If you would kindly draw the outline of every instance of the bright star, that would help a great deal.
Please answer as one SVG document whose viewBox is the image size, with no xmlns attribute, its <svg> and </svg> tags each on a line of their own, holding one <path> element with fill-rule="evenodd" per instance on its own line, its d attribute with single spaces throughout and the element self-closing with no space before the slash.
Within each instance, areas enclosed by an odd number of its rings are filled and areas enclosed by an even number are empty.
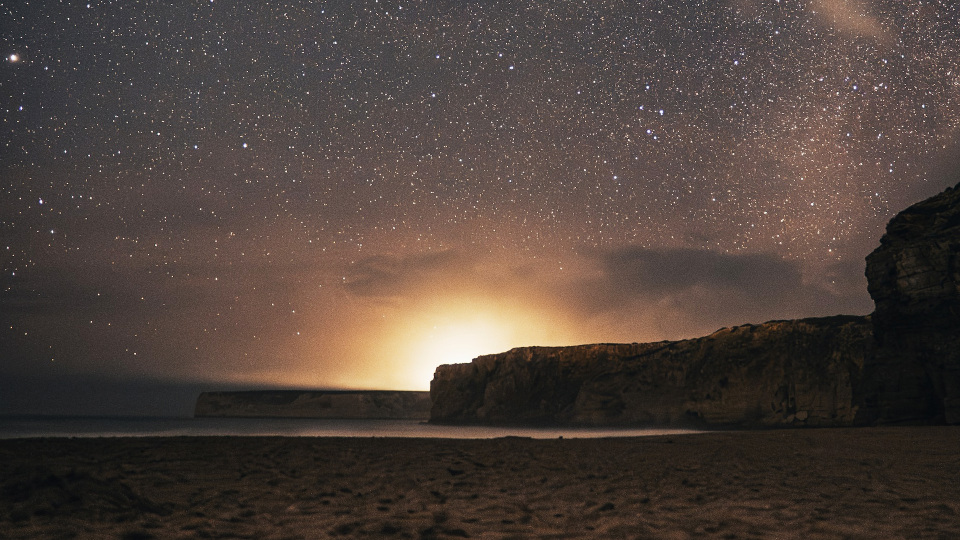
<svg viewBox="0 0 960 540">
<path fill-rule="evenodd" d="M 14 53 L 9 55 L 8 60 L 11 63 L 15 63 L 19 62 L 20 58 L 19 55 Z"/>
</svg>

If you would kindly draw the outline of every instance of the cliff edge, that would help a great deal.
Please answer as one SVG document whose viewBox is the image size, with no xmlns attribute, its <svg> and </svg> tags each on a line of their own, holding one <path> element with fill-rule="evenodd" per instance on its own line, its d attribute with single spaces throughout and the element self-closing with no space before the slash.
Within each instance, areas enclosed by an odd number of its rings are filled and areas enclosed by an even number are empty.
<svg viewBox="0 0 960 540">
<path fill-rule="evenodd" d="M 706 337 L 681 341 L 638 344 L 604 344 L 567 347 L 527 347 L 479 357 L 469 364 L 439 366 L 431 385 L 431 421 L 463 423 L 531 423 L 588 425 L 662 425 L 717 426 L 852 425 L 858 410 L 853 397 L 870 341 L 872 325 L 869 318 L 852 316 L 772 322 L 722 329 Z"/>
</svg>

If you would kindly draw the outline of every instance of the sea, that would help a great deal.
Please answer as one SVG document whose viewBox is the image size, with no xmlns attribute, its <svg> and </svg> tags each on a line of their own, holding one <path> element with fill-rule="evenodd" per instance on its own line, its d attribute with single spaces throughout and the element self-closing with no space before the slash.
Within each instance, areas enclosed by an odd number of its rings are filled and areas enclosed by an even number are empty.
<svg viewBox="0 0 960 540">
<path fill-rule="evenodd" d="M 180 436 L 272 436 L 300 437 L 423 438 L 483 439 L 509 437 L 523 437 L 540 439 L 628 437 L 689 434 L 697 431 L 674 429 L 628 429 L 594 428 L 455 426 L 430 424 L 419 420 L 347 420 L 325 419 L 259 418 L 130 417 L 0 416 L 0 439 L 51 437 L 157 437 Z"/>
</svg>

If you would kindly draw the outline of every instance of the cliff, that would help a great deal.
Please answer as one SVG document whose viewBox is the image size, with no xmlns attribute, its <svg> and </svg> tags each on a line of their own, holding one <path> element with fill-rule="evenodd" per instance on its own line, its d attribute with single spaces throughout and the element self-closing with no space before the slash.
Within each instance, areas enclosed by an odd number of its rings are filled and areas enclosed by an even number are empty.
<svg viewBox="0 0 960 540">
<path fill-rule="evenodd" d="M 867 257 L 867 275 L 870 293 L 875 302 L 874 327 L 876 347 L 865 369 L 865 411 L 871 421 L 883 423 L 930 421 L 935 422 L 960 423 L 960 184 L 936 196 L 907 208 L 890 221 L 877 249 Z"/>
<path fill-rule="evenodd" d="M 569 347 L 528 347 L 476 358 L 472 363 L 439 366 L 431 384 L 432 422 L 497 423 L 553 423 L 583 425 L 712 425 L 716 426 L 851 425 L 858 411 L 853 397 L 871 338 L 871 321 L 865 317 L 832 317 L 729 327 L 699 339 L 643 344 L 604 344 Z"/>
<path fill-rule="evenodd" d="M 428 392 L 400 391 L 239 391 L 235 392 L 203 392 L 197 399 L 194 416 L 199 417 L 270 417 L 293 418 L 364 419 L 428 419 L 430 410 L 430 397 Z"/>
<path fill-rule="evenodd" d="M 866 275 L 877 310 L 871 317 L 844 316 L 775 322 L 724 329 L 702 338 L 674 342 L 519 348 L 504 353 L 482 356 L 467 364 L 439 366 L 431 384 L 431 421 L 477 423 L 548 423 L 598 425 L 695 425 L 755 427 L 774 426 L 837 426 L 885 423 L 960 423 L 960 185 L 902 211 L 890 222 L 878 248 L 867 257 Z"/>
</svg>

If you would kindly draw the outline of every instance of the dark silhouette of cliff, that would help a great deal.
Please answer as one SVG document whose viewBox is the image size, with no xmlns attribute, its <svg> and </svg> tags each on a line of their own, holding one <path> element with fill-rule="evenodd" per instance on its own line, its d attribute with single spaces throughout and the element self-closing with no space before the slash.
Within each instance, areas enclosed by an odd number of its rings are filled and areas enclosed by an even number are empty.
<svg viewBox="0 0 960 540">
<path fill-rule="evenodd" d="M 890 221 L 878 248 L 867 257 L 867 273 L 870 295 L 875 300 L 874 331 L 876 344 L 864 373 L 865 411 L 870 421 L 882 423 L 903 422 L 933 422 L 960 423 L 960 184 L 938 195 L 907 208 Z"/>
</svg>

